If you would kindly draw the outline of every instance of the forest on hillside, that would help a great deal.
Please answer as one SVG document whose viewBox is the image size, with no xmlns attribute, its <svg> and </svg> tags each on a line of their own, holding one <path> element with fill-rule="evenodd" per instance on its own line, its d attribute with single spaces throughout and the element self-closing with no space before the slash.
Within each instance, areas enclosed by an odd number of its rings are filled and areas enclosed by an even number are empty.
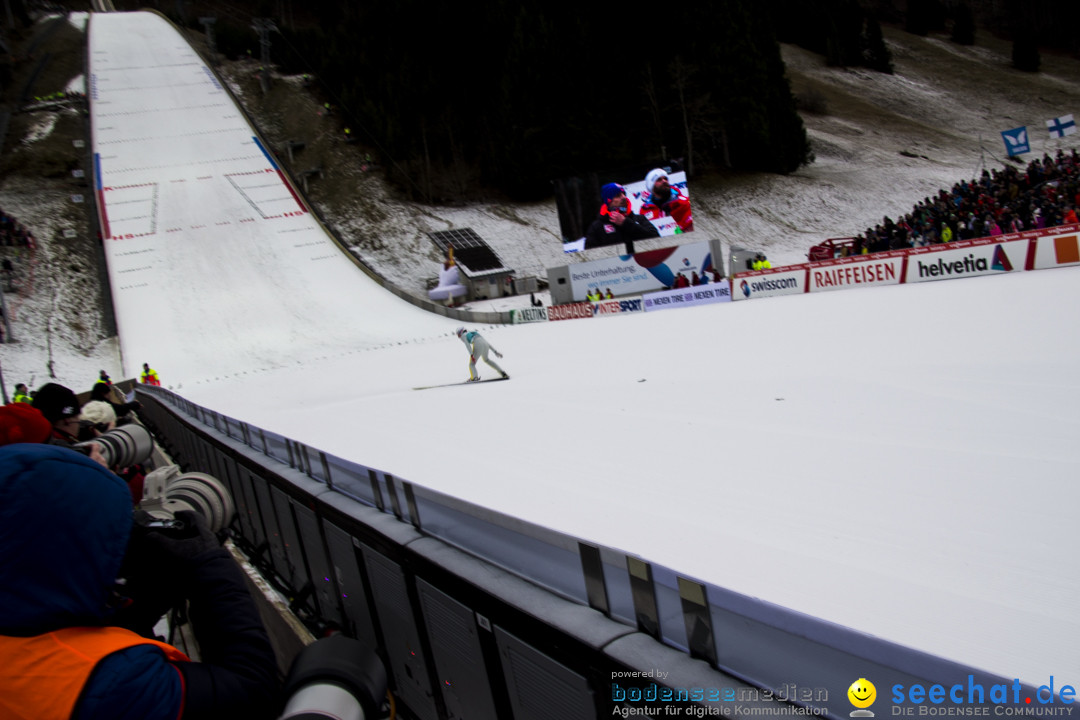
<svg viewBox="0 0 1080 720">
<path fill-rule="evenodd" d="M 307 73 L 353 135 L 380 157 L 392 181 L 415 198 L 436 202 L 468 201 L 478 192 L 500 192 L 519 200 L 551 196 L 553 180 L 579 175 L 617 176 L 626 169 L 676 163 L 692 176 L 717 169 L 790 173 L 814 159 L 799 110 L 814 111 L 810 101 L 793 97 L 780 54 L 780 42 L 794 43 L 821 54 L 828 64 L 893 72 L 880 22 L 898 23 L 914 34 L 949 33 L 955 43 L 976 44 L 978 27 L 1013 36 L 1016 67 L 1037 71 L 1040 45 L 1076 52 L 1080 2 L 1060 0 L 721 0 L 705 3 L 671 3 L 652 13 L 592 3 L 569 8 L 533 0 L 475 0 L 470 3 L 367 3 L 320 0 L 207 0 L 179 2 L 150 1 L 177 23 L 201 30 L 200 17 L 213 16 L 216 49 L 229 57 L 261 57 L 254 18 L 272 21 L 270 60 L 282 73 Z"/>
<path fill-rule="evenodd" d="M 716 167 L 787 173 L 812 160 L 808 139 L 792 95 L 772 27 L 760 4 L 741 0 L 672 4 L 655 18 L 590 3 L 571 10 L 537 1 L 478 0 L 468 4 L 432 4 L 403 0 L 395 3 L 318 3 L 305 7 L 306 22 L 274 21 L 279 32 L 271 34 L 271 61 L 284 73 L 310 73 L 358 138 L 383 156 L 392 180 L 414 194 L 431 201 L 467 199 L 482 186 L 522 199 L 550 196 L 553 178 L 680 160 L 691 173 Z M 252 29 L 219 19 L 215 27 L 217 50 L 233 57 L 260 51 Z"/>
</svg>

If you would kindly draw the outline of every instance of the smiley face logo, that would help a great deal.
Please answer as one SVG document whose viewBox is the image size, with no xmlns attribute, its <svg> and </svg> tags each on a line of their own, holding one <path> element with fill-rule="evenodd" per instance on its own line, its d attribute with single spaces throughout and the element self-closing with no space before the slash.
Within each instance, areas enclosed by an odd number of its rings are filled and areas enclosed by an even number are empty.
<svg viewBox="0 0 1080 720">
<path fill-rule="evenodd" d="M 865 709 L 874 703 L 876 699 L 876 688 L 870 681 L 864 678 L 860 678 L 851 685 L 848 690 L 848 696 L 849 700 L 854 707 L 861 709 Z"/>
</svg>

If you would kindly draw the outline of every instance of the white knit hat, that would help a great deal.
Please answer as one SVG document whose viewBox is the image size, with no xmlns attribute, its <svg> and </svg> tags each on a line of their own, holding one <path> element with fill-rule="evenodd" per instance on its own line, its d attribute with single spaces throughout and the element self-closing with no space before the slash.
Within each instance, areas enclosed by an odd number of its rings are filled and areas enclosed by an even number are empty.
<svg viewBox="0 0 1080 720">
<path fill-rule="evenodd" d="M 661 177 L 668 178 L 668 173 L 660 168 L 655 168 L 648 173 L 645 179 L 645 192 L 651 195 L 654 191 L 654 185 Z"/>
<path fill-rule="evenodd" d="M 103 424 L 114 423 L 116 419 L 115 411 L 109 403 L 102 401 L 91 401 L 82 407 L 80 419 L 89 421 L 95 424 Z"/>
</svg>

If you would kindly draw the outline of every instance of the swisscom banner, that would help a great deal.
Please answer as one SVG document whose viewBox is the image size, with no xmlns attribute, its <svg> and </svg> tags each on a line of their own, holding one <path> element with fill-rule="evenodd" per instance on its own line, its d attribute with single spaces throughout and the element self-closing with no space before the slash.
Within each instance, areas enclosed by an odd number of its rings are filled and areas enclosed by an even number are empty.
<svg viewBox="0 0 1080 720">
<path fill-rule="evenodd" d="M 681 277 L 691 286 L 695 275 L 699 278 L 705 274 L 712 280 L 713 262 L 708 241 L 643 252 L 630 256 L 626 255 L 570 265 L 568 269 L 570 273 L 572 297 L 577 301 L 585 300 L 590 290 L 598 290 L 602 296 L 606 296 L 608 290 L 619 296 L 645 293 L 674 287 Z"/>
<path fill-rule="evenodd" d="M 737 300 L 805 293 L 807 289 L 807 271 L 810 266 L 805 264 L 782 267 L 775 272 L 763 271 L 736 275 L 733 281 L 732 300 Z"/>
<path fill-rule="evenodd" d="M 1024 270 L 1029 242 L 1026 238 L 1002 242 L 989 238 L 964 242 L 953 245 L 918 248 L 909 251 L 908 264 L 905 283 L 913 283 L 998 274 Z"/>
</svg>

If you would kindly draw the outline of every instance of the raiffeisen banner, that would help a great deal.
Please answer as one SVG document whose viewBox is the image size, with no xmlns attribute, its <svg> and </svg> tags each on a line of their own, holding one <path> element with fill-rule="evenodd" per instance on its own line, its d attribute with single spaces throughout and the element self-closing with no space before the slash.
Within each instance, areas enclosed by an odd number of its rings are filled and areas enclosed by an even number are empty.
<svg viewBox="0 0 1080 720">
<path fill-rule="evenodd" d="M 731 301 L 731 293 L 727 279 L 715 283 L 683 289 L 672 290 L 649 294 L 644 297 L 644 310 L 648 312 L 660 310 L 680 308 Z"/>
<path fill-rule="evenodd" d="M 904 282 L 913 283 L 998 274 L 1024 270 L 1030 241 L 1025 239 L 1002 240 L 998 238 L 985 238 L 981 239 L 913 249 L 908 251 L 907 268 Z"/>
<path fill-rule="evenodd" d="M 812 264 L 809 275 L 809 292 L 843 289 L 862 286 L 899 284 L 902 280 L 905 252 L 893 251 L 885 253 L 844 258 Z"/>
<path fill-rule="evenodd" d="M 692 286 L 695 278 L 705 275 L 713 281 L 713 261 L 708 241 L 637 253 L 632 256 L 626 255 L 571 265 L 568 269 L 570 274 L 572 296 L 575 301 L 586 300 L 590 290 L 597 290 L 604 297 L 609 289 L 616 296 L 634 295 L 673 288 L 685 281 L 687 286 Z"/>
<path fill-rule="evenodd" d="M 810 265 L 806 264 L 787 266 L 771 270 L 737 274 L 732 281 L 733 286 L 731 293 L 733 300 L 738 300 L 796 294 L 807 292 L 807 276 Z"/>
</svg>

